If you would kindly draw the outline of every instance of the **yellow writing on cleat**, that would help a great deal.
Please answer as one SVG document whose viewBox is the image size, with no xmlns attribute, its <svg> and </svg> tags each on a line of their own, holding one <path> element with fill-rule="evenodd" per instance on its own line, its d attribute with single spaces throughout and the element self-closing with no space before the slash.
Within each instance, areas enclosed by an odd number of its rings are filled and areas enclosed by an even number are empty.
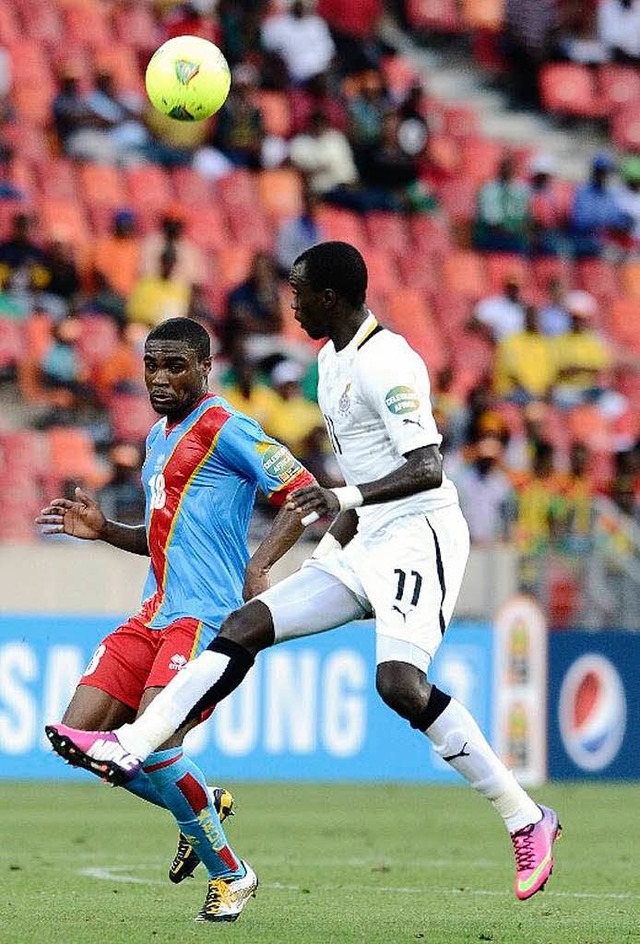
<svg viewBox="0 0 640 944">
<path fill-rule="evenodd" d="M 169 880 L 177 885 L 187 878 L 192 876 L 200 861 L 198 856 L 188 839 L 180 831 L 175 856 L 169 868 Z M 209 791 L 221 823 L 228 817 L 235 815 L 233 795 L 223 787 L 208 787 Z"/>
<path fill-rule="evenodd" d="M 209 880 L 205 901 L 195 920 L 199 922 L 233 922 L 239 917 L 246 903 L 255 893 L 258 886 L 258 877 L 246 861 L 241 861 L 247 873 L 239 878 L 218 878 Z"/>
<path fill-rule="evenodd" d="M 553 845 L 561 833 L 561 827 L 556 812 L 540 804 L 542 815 L 541 821 L 529 825 L 511 834 L 516 863 L 515 895 L 519 899 L 524 901 L 543 889 L 554 868 Z"/>
</svg>

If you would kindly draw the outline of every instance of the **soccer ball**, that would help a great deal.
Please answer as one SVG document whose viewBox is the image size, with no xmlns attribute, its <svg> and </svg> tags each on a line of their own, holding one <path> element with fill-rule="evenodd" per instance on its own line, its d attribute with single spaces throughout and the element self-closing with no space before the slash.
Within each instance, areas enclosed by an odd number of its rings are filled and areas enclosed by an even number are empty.
<svg viewBox="0 0 640 944">
<path fill-rule="evenodd" d="M 194 36 L 180 36 L 169 40 L 159 47 L 150 60 L 146 70 L 145 81 L 148 96 L 154 106 L 161 112 L 175 119 L 183 121 L 197 121 L 206 119 L 217 112 L 225 102 L 229 91 L 231 79 L 229 67 L 224 55 L 216 45 L 202 38 Z"/>
</svg>

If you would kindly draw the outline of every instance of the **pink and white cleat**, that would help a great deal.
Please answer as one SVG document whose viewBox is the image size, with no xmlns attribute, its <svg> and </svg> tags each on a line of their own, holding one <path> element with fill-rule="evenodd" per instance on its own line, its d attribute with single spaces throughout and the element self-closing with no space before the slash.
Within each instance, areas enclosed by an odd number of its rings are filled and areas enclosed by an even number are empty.
<svg viewBox="0 0 640 944">
<path fill-rule="evenodd" d="M 142 760 L 125 750 L 114 732 L 95 732 L 77 730 L 62 724 L 46 725 L 45 732 L 54 750 L 67 762 L 73 766 L 84 768 L 114 786 L 120 786 L 132 779 L 142 767 Z"/>
<path fill-rule="evenodd" d="M 562 830 L 556 812 L 540 804 L 542 819 L 519 830 L 511 835 L 516 861 L 515 895 L 518 899 L 525 900 L 542 890 L 551 874 L 554 866 L 553 849 L 554 842 L 560 837 Z"/>
</svg>

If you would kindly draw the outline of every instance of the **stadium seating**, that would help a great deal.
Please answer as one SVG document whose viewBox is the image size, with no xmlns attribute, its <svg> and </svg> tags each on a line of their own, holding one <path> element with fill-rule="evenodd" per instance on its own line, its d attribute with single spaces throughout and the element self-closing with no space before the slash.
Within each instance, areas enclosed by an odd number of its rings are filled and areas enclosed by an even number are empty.
<svg viewBox="0 0 640 944">
<path fill-rule="evenodd" d="M 604 105 L 599 96 L 595 78 L 587 67 L 571 63 L 552 63 L 543 67 L 540 83 L 542 101 L 546 110 L 557 114 L 585 118 L 595 118 L 604 115 Z"/>
</svg>

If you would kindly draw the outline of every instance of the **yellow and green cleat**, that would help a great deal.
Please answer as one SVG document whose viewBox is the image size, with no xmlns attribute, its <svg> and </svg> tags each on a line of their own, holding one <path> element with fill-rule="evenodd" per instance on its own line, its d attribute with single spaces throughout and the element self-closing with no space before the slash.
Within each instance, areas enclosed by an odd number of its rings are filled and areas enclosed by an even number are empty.
<svg viewBox="0 0 640 944">
<path fill-rule="evenodd" d="M 177 885 L 187 878 L 192 876 L 200 861 L 199 857 L 186 837 L 180 831 L 175 856 L 169 868 L 169 880 Z M 229 817 L 235 815 L 233 795 L 223 787 L 210 787 L 209 790 L 221 823 Z"/>
</svg>

